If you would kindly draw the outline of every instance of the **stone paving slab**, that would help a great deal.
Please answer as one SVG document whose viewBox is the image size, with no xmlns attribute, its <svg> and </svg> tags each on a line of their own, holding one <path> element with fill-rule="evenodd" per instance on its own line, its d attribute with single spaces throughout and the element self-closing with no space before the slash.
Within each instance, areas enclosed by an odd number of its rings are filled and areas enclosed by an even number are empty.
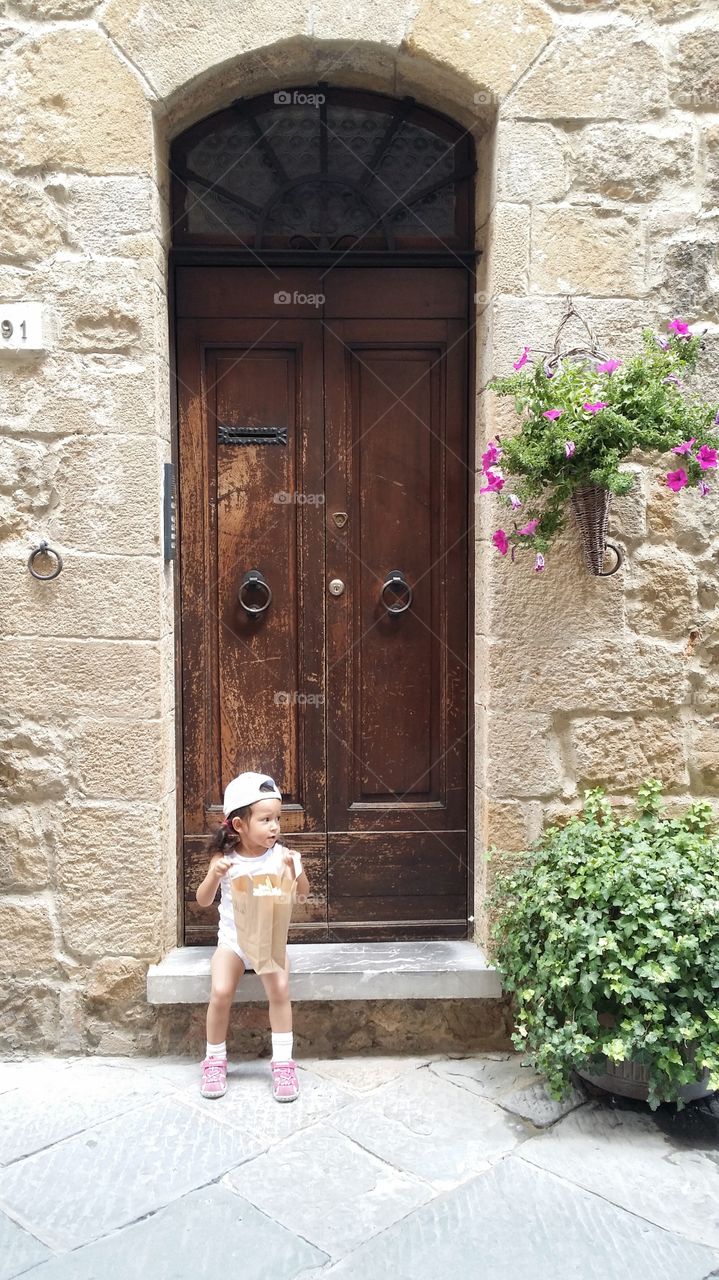
<svg viewBox="0 0 719 1280">
<path fill-rule="evenodd" d="M 374 1091 L 368 1098 L 343 1109 L 331 1120 L 335 1127 L 381 1159 L 425 1179 L 437 1190 L 443 1190 L 467 1180 L 507 1153 L 528 1137 L 530 1130 L 522 1122 L 491 1103 L 428 1072 L 420 1070 L 411 1075 L 409 1086 L 405 1076 Z"/>
<path fill-rule="evenodd" d="M 0 1095 L 28 1084 L 41 1088 L 54 1085 L 58 1078 L 59 1072 L 78 1060 L 38 1056 L 40 1057 L 27 1060 L 14 1060 L 0 1061 Z"/>
<path fill-rule="evenodd" d="M 326 1255 L 282 1228 L 229 1189 L 221 1186 L 209 1186 L 192 1192 L 144 1220 L 39 1267 L 30 1274 L 34 1280 L 162 1280 L 285 1280 L 305 1275 L 327 1261 Z"/>
<path fill-rule="evenodd" d="M 440 1054 L 423 1056 L 403 1055 L 350 1056 L 337 1059 L 301 1058 L 302 1067 L 333 1081 L 343 1089 L 362 1095 L 400 1076 L 426 1066 L 440 1059 Z"/>
<path fill-rule="evenodd" d="M 262 1147 L 256 1139 L 197 1111 L 179 1098 L 165 1099 L 96 1125 L 0 1171 L 0 1208 L 6 1208 L 21 1224 L 53 1248 L 73 1249 L 163 1206 L 182 1195 L 217 1178 L 242 1161 L 259 1153 Z"/>
<path fill-rule="evenodd" d="M 704 1280 L 719 1261 L 719 1255 L 708 1248 L 682 1241 L 591 1194 L 510 1156 L 488 1171 L 428 1203 L 356 1250 L 352 1255 L 321 1273 L 332 1280 L 371 1280 L 385 1274 L 396 1280 L 434 1280 L 451 1275 L 471 1276 L 473 1280 L 629 1280 Z"/>
<path fill-rule="evenodd" d="M 650 1116 L 632 1111 L 614 1111 L 597 1101 L 563 1119 L 549 1131 L 522 1145 L 521 1156 L 525 1161 L 552 1171 L 661 1227 L 697 1242 L 719 1249 L 719 1168 L 709 1153 L 683 1149 L 660 1132 Z"/>
<path fill-rule="evenodd" d="M 328 1125 L 320 1123 L 295 1135 L 229 1173 L 225 1181 L 253 1204 L 286 1227 L 316 1245 L 334 1259 L 340 1258 L 432 1197 L 432 1191 L 428 1185 L 376 1158 Z"/>
<path fill-rule="evenodd" d="M 236 1064 L 228 1073 L 228 1091 L 221 1099 L 203 1100 L 196 1083 L 181 1095 L 189 1103 L 223 1124 L 253 1136 L 263 1148 L 279 1141 L 322 1118 L 333 1116 L 354 1100 L 354 1096 L 310 1071 L 299 1068 L 300 1094 L 291 1104 L 278 1104 L 272 1097 L 272 1084 L 269 1063 L 269 1059 Z"/>
<path fill-rule="evenodd" d="M 5 1214 L 0 1212 L 0 1280 L 10 1280 L 42 1262 L 49 1256 L 50 1251 L 40 1242 L 10 1219 Z"/>
<path fill-rule="evenodd" d="M 110 1066 L 103 1062 L 90 1059 L 59 1067 L 54 1074 L 37 1072 L 17 1087 L 0 1095 L 0 1166 L 45 1148 L 94 1124 L 129 1111 L 159 1093 L 170 1093 L 170 1087 L 126 1066 Z"/>
<path fill-rule="evenodd" d="M 516 1056 L 506 1055 L 504 1059 L 480 1059 L 473 1057 L 432 1063 L 430 1069 L 440 1077 L 498 1103 L 504 1109 L 530 1121 L 536 1127 L 543 1129 L 586 1102 L 586 1096 L 573 1087 L 561 1101 L 554 1100 L 547 1091 L 543 1080 L 530 1069 L 521 1067 Z"/>
</svg>

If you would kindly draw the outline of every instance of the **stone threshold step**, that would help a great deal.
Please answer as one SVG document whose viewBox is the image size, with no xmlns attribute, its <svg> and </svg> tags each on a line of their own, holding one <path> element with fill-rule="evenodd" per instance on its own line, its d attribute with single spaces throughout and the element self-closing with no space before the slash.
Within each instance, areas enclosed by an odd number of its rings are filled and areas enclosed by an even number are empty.
<svg viewBox="0 0 719 1280">
<path fill-rule="evenodd" d="M 496 999 L 502 996 L 501 976 L 472 941 L 454 941 L 378 943 L 288 944 L 291 971 L 293 1001 L 426 999 Z M 158 964 L 150 966 L 147 977 L 147 998 L 150 1005 L 194 1003 L 207 1003 L 210 993 L 210 961 L 214 947 L 184 947 L 172 949 Z M 248 972 L 238 986 L 235 1002 L 253 1002 L 266 1000 L 260 977 Z"/>
</svg>

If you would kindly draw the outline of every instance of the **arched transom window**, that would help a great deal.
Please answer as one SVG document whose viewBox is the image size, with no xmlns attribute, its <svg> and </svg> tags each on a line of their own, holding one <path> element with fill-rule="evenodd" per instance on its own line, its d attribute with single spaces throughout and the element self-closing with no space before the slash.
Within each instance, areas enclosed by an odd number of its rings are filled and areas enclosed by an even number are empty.
<svg viewBox="0 0 719 1280">
<path fill-rule="evenodd" d="M 286 250 L 311 253 L 370 251 L 376 253 L 467 251 L 473 248 L 471 181 L 475 168 L 472 137 L 452 120 L 417 105 L 411 97 L 398 100 L 372 93 L 335 89 L 323 84 L 310 88 L 279 91 L 248 100 L 241 99 L 178 136 L 172 148 L 173 218 L 176 245 L 230 246 L 259 253 Z"/>
</svg>

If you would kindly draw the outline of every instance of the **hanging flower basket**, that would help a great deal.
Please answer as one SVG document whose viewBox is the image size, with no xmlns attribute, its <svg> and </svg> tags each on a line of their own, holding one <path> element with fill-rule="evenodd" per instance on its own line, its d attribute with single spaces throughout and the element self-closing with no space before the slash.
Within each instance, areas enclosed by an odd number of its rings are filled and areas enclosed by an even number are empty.
<svg viewBox="0 0 719 1280">
<path fill-rule="evenodd" d="M 612 495 L 608 490 L 597 485 L 589 484 L 575 490 L 570 499 L 570 503 L 580 530 L 582 545 L 586 562 L 592 574 L 596 576 L 610 576 L 617 572 L 623 561 L 622 553 L 616 545 L 607 541 L 607 531 Z M 607 552 L 613 562 L 609 568 L 604 568 Z"/>
<path fill-rule="evenodd" d="M 547 548 L 565 526 L 567 510 L 573 510 L 580 529 L 586 562 L 592 574 L 604 577 L 617 572 L 623 560 L 620 550 L 606 539 L 611 496 L 629 494 L 637 476 L 620 465 L 635 451 L 676 454 L 665 483 L 674 492 L 694 486 L 703 498 L 711 489 L 707 481 L 719 465 L 719 408 L 687 393 L 682 377 L 695 369 L 704 334 L 692 333 L 687 323 L 677 317 L 667 322 L 667 336 L 643 330 L 643 352 L 626 360 L 610 357 L 600 348 L 591 329 L 569 299 L 551 351 L 523 348 L 510 375 L 493 379 L 488 386 L 501 396 L 512 396 L 521 419 L 520 431 L 504 442 L 491 441 L 481 459 L 484 480 L 479 493 L 499 495 L 513 527 L 495 529 L 491 542 L 501 555 L 529 549 L 535 553 L 535 572 L 544 572 Z M 563 334 L 570 319 L 579 322 L 585 332 L 572 344 Z"/>
</svg>

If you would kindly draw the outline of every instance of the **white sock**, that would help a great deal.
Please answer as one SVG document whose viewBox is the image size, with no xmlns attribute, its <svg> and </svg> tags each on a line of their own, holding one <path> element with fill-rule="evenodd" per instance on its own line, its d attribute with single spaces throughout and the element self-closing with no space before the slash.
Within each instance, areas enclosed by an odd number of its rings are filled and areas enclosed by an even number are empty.
<svg viewBox="0 0 719 1280">
<path fill-rule="evenodd" d="M 227 1059 L 226 1045 L 226 1041 L 219 1044 L 212 1044 L 207 1041 L 206 1048 L 206 1058 Z"/>
<path fill-rule="evenodd" d="M 287 1062 L 292 1059 L 293 1041 L 293 1033 L 276 1033 L 272 1032 L 272 1060 L 276 1062 Z"/>
</svg>

